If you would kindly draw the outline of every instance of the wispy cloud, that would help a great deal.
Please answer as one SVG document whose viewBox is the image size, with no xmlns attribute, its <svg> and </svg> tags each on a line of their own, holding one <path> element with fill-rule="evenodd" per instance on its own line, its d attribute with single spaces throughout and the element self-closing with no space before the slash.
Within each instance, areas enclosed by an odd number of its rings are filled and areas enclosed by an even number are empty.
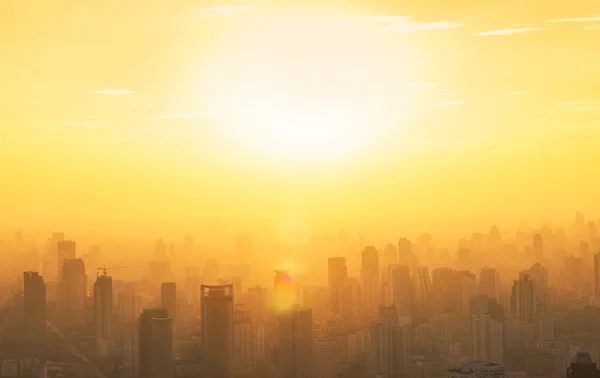
<svg viewBox="0 0 600 378">
<path fill-rule="evenodd" d="M 521 34 L 532 32 L 550 30 L 552 29 L 545 27 L 530 26 L 532 27 L 516 27 L 510 28 L 500 29 L 489 31 L 476 33 L 475 36 L 501 36 Z"/>
<path fill-rule="evenodd" d="M 133 144 L 147 144 L 156 141 L 156 139 L 155 138 L 135 137 L 131 137 L 127 138 L 119 138 L 114 141 L 118 144 L 128 144 L 126 145 Z"/>
<path fill-rule="evenodd" d="M 429 107 L 442 107 L 455 106 L 464 105 L 470 103 L 467 101 L 445 101 L 447 102 L 442 102 L 429 105 Z"/>
<path fill-rule="evenodd" d="M 57 122 L 50 124 L 51 127 L 55 127 L 83 128 L 101 128 L 105 126 L 105 124 L 96 122 L 86 121 L 64 121 L 62 122 Z"/>
<path fill-rule="evenodd" d="M 136 94 L 136 92 L 131 90 L 113 89 L 105 89 L 101 90 L 95 90 L 89 91 L 89 94 L 102 95 L 129 95 Z"/>
<path fill-rule="evenodd" d="M 600 22 L 600 17 L 593 16 L 595 17 L 583 17 L 565 18 L 550 20 L 546 21 L 549 23 L 577 23 L 596 22 Z"/>
<path fill-rule="evenodd" d="M 399 83 L 390 83 L 386 85 L 391 88 L 406 89 L 419 89 L 430 88 L 439 86 L 439 84 L 431 82 L 403 82 Z"/>
<path fill-rule="evenodd" d="M 463 27 L 462 23 L 446 21 L 426 22 L 418 21 L 406 16 L 374 16 L 367 19 L 367 22 L 373 23 L 381 25 L 380 31 L 385 33 L 396 34 L 411 34 L 419 32 L 451 29 Z"/>
<path fill-rule="evenodd" d="M 591 26 L 586 26 L 585 29 L 587 30 L 600 31 L 600 25 L 589 25 Z"/>
<path fill-rule="evenodd" d="M 506 96 L 517 96 L 526 95 L 530 93 L 526 91 L 510 91 L 503 94 Z"/>
<path fill-rule="evenodd" d="M 576 101 L 572 101 L 564 102 L 562 104 L 568 112 L 572 113 L 576 113 L 595 112 L 600 110 L 600 100 L 580 100 Z"/>
<path fill-rule="evenodd" d="M 193 114 L 179 113 L 171 113 L 173 114 L 151 116 L 150 119 L 157 120 L 176 120 L 192 118 L 194 116 Z"/>
<path fill-rule="evenodd" d="M 230 17 L 235 15 L 239 11 L 253 9 L 265 6 L 265 4 L 249 4 L 245 5 L 219 6 L 213 7 L 201 8 L 194 10 L 191 14 L 175 17 L 180 19 L 191 18 L 202 18 L 225 17 Z"/>
</svg>

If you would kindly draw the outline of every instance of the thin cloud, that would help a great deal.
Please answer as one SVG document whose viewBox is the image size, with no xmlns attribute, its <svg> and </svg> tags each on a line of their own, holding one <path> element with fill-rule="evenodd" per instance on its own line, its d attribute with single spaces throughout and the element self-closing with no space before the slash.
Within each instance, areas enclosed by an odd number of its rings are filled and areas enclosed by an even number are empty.
<svg viewBox="0 0 600 378">
<path fill-rule="evenodd" d="M 150 119 L 157 120 L 175 120 L 192 118 L 194 114 L 178 113 L 171 113 L 173 114 L 163 115 L 159 115 L 151 116 Z"/>
<path fill-rule="evenodd" d="M 187 15 L 175 17 L 180 19 L 191 18 L 196 18 L 200 19 L 203 18 L 226 17 L 231 17 L 235 15 L 238 11 L 247 10 L 253 9 L 265 6 L 265 4 L 250 4 L 246 5 L 241 5 L 221 6 L 202 8 L 197 9 L 192 13 Z"/>
<path fill-rule="evenodd" d="M 55 127 L 61 127 L 82 128 L 101 128 L 105 126 L 104 124 L 94 122 L 86 121 L 66 121 L 62 122 L 56 122 L 51 124 L 50 126 Z"/>
<path fill-rule="evenodd" d="M 467 101 L 449 101 L 445 102 L 442 102 L 429 105 L 428 107 L 433 107 L 431 108 L 438 107 L 442 107 L 455 106 L 464 105 L 470 103 Z"/>
<path fill-rule="evenodd" d="M 136 94 L 136 92 L 131 90 L 111 89 L 106 89 L 102 90 L 93 90 L 88 92 L 89 94 L 102 95 L 129 95 Z"/>
<path fill-rule="evenodd" d="M 551 30 L 550 28 L 540 27 L 517 27 L 513 28 L 499 29 L 490 31 L 482 32 L 474 34 L 476 36 L 501 36 L 521 34 L 539 31 Z"/>
<path fill-rule="evenodd" d="M 509 92 L 505 92 L 504 95 L 507 96 L 517 96 L 526 95 L 530 93 L 526 91 L 511 91 Z"/>
<path fill-rule="evenodd" d="M 596 22 L 600 22 L 600 17 L 577 17 L 573 18 L 565 18 L 550 20 L 549 20 L 545 22 L 552 23 L 579 23 Z"/>
<path fill-rule="evenodd" d="M 453 29 L 463 27 L 462 23 L 446 21 L 428 22 L 415 21 L 411 17 L 403 16 L 376 16 L 368 18 L 367 22 L 384 25 L 379 30 L 384 33 L 397 34 L 413 34 L 418 32 L 429 31 Z"/>
<path fill-rule="evenodd" d="M 589 26 L 586 26 L 585 29 L 587 30 L 591 30 L 596 31 L 600 30 L 600 25 L 593 25 Z"/>
<path fill-rule="evenodd" d="M 406 89 L 419 89 L 430 88 L 439 86 L 439 84 L 431 82 L 403 82 L 401 83 L 391 83 L 386 86 L 393 88 Z"/>
</svg>

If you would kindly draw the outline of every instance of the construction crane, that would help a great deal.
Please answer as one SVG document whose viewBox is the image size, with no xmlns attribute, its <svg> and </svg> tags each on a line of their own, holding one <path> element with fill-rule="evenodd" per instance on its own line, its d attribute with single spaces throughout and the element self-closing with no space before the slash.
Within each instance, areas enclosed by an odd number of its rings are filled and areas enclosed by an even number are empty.
<svg viewBox="0 0 600 378">
<path fill-rule="evenodd" d="M 109 269 L 114 270 L 130 268 L 126 266 L 118 267 L 110 267 L 105 266 L 97 268 L 97 277 L 101 276 L 100 275 L 100 272 L 102 272 L 102 276 L 106 277 L 107 275 L 107 270 Z"/>
</svg>

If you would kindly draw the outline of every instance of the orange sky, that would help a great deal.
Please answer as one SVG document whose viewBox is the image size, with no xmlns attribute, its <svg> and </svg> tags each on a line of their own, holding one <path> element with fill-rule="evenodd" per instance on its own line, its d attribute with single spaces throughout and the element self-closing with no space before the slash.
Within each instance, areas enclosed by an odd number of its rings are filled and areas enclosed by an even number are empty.
<svg viewBox="0 0 600 378">
<path fill-rule="evenodd" d="M 73 2 L 61 0 L 4 0 L 0 6 L 0 160 L 0 228 L 28 228 L 155 232 L 165 230 L 181 232 L 212 223 L 235 230 L 274 226 L 289 216 L 302 218 L 315 229 L 402 227 L 437 229 L 464 228 L 494 223 L 515 225 L 520 218 L 567 220 L 578 209 L 592 216 L 600 213 L 600 180 L 595 172 L 600 134 L 600 3 L 591 0 L 553 1 L 474 0 L 364 1 L 272 1 L 253 3 L 178 0 Z"/>
</svg>

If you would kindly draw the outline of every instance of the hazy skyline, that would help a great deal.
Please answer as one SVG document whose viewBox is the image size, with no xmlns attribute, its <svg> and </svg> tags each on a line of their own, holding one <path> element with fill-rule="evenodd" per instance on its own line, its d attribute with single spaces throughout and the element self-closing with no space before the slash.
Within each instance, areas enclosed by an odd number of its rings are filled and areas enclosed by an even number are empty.
<svg viewBox="0 0 600 378">
<path fill-rule="evenodd" d="M 42 2 L 6 0 L 0 6 L 0 72 L 4 85 L 0 97 L 1 229 L 62 229 L 77 232 L 98 230 L 148 233 L 186 233 L 206 226 L 235 230 L 276 229 L 290 222 L 314 230 L 399 228 L 457 233 L 493 224 L 515 226 L 523 216 L 535 224 L 546 218 L 565 224 L 578 209 L 593 217 L 600 212 L 600 181 L 591 173 L 600 140 L 600 55 L 595 47 L 600 36 L 600 6 L 593 1 L 545 2 L 487 1 L 289 1 L 241 2 L 172 1 L 83 3 L 75 5 L 56 0 Z"/>
</svg>

